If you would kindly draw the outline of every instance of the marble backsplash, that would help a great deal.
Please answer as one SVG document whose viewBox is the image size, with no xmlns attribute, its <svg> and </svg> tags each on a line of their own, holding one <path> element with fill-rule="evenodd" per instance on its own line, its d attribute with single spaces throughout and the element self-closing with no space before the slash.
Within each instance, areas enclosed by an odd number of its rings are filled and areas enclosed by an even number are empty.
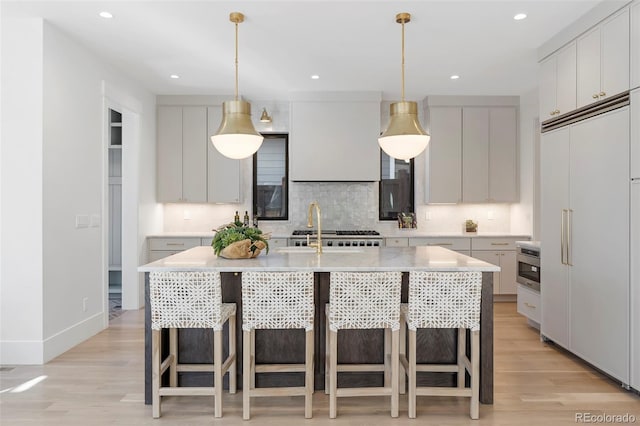
<svg viewBox="0 0 640 426">
<path fill-rule="evenodd" d="M 289 221 L 260 221 L 260 227 L 275 234 L 288 235 L 294 229 L 302 229 L 306 227 L 308 207 L 312 201 L 318 201 L 322 210 L 323 229 L 373 229 L 383 233 L 397 230 L 396 221 L 378 221 L 378 182 L 292 182 L 289 195 Z M 416 209 L 418 230 L 430 233 L 457 233 L 462 232 L 464 221 L 471 218 L 479 224 L 479 232 L 500 232 L 507 233 L 511 232 L 510 215 L 511 204 L 419 205 Z M 245 210 L 251 214 L 250 199 L 242 204 L 217 205 L 213 204 L 164 204 L 164 232 L 199 232 L 208 231 L 232 220 L 236 210 L 243 216 Z M 248 187 L 244 194 L 252 192 Z"/>
</svg>

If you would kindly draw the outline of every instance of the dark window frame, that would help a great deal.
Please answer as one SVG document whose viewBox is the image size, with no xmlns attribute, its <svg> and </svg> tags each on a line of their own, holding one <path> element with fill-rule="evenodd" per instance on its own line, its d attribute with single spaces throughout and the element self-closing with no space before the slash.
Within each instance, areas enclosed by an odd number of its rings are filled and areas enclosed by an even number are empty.
<svg viewBox="0 0 640 426">
<path fill-rule="evenodd" d="M 399 219 L 396 217 L 384 216 L 383 213 L 383 177 L 382 179 L 383 156 L 386 155 L 382 149 L 380 151 L 380 177 L 378 194 L 379 198 L 378 209 L 378 221 L 396 221 Z M 413 157 L 410 161 L 410 186 L 409 190 L 410 198 L 411 212 L 415 212 L 415 162 Z M 389 158 L 393 161 L 397 160 L 392 157 Z"/>
<path fill-rule="evenodd" d="M 286 212 L 285 215 L 274 217 L 257 216 L 258 208 L 256 203 L 257 199 L 258 188 L 257 181 L 257 162 L 258 152 L 255 153 L 252 158 L 252 167 L 253 171 L 252 182 L 252 204 L 253 214 L 259 221 L 288 221 L 289 217 L 289 188 L 290 184 L 289 179 L 289 133 L 263 133 L 262 135 L 265 140 L 270 139 L 285 139 L 285 177 L 284 181 L 286 182 L 285 188 L 283 188 L 282 194 L 286 208 Z"/>
</svg>

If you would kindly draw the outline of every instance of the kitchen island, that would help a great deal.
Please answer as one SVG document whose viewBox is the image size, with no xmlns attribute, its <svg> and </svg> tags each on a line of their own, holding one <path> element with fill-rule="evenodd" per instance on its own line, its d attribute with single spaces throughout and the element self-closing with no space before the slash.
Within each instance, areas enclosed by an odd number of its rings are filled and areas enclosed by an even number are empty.
<svg viewBox="0 0 640 426">
<path fill-rule="evenodd" d="M 241 273 L 245 271 L 313 271 L 315 278 L 315 389 L 324 389 L 325 319 L 324 306 L 329 300 L 329 274 L 333 271 L 365 272 L 370 271 L 403 271 L 402 301 L 407 302 L 408 273 L 415 270 L 428 271 L 482 271 L 482 296 L 480 342 L 480 402 L 487 404 L 493 403 L 493 273 L 501 270 L 497 266 L 439 247 L 391 247 L 325 248 L 325 252 L 319 255 L 307 247 L 286 247 L 270 251 L 268 255 L 262 254 L 256 258 L 231 260 L 217 257 L 210 246 L 199 246 L 139 267 L 139 272 L 145 272 L 145 404 L 151 403 L 151 348 L 149 288 L 149 271 L 217 271 L 221 272 L 223 301 L 237 303 L 239 325 L 242 317 L 241 288 Z M 256 363 L 299 363 L 304 357 L 304 330 L 256 330 Z M 339 333 L 339 363 L 383 363 L 383 330 L 344 330 Z M 456 361 L 457 329 L 420 330 L 417 337 L 418 363 L 452 363 Z M 213 363 L 213 331 L 199 329 L 179 330 L 179 358 L 186 363 Z M 304 376 L 294 373 L 266 373 L 256 376 L 256 386 L 300 386 Z M 345 373 L 339 377 L 338 386 L 380 386 L 383 380 L 382 373 Z M 455 386 L 455 373 L 423 373 L 417 384 Z M 180 386 L 212 386 L 212 373 L 190 373 L 179 376 Z M 237 358 L 242 360 L 242 327 L 237 327 Z M 242 370 L 238 368 L 238 383 L 242 383 Z"/>
</svg>

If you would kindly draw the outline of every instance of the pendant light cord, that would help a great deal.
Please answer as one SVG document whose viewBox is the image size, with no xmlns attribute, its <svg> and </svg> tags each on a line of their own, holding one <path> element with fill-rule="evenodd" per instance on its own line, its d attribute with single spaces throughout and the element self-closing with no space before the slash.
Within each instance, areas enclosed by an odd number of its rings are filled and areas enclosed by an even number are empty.
<svg viewBox="0 0 640 426">
<path fill-rule="evenodd" d="M 238 22 L 235 22 L 235 100 L 238 101 Z"/>
<path fill-rule="evenodd" d="M 401 80 L 402 84 L 401 97 L 402 102 L 406 101 L 405 100 L 405 22 L 403 19 L 401 23 L 402 27 L 402 76 Z"/>
</svg>

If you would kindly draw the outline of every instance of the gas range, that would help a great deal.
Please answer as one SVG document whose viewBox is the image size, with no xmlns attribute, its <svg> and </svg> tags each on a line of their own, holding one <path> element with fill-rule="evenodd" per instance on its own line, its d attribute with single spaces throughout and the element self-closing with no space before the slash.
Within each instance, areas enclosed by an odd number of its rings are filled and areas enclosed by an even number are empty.
<svg viewBox="0 0 640 426">
<path fill-rule="evenodd" d="M 364 247 L 376 247 L 384 245 L 384 240 L 377 231 L 369 230 L 323 230 L 321 234 L 322 238 L 323 246 L 351 247 L 355 246 Z M 294 230 L 290 239 L 292 246 L 307 246 L 307 236 L 314 238 L 317 234 L 317 230 L 305 229 L 301 230 Z"/>
</svg>

